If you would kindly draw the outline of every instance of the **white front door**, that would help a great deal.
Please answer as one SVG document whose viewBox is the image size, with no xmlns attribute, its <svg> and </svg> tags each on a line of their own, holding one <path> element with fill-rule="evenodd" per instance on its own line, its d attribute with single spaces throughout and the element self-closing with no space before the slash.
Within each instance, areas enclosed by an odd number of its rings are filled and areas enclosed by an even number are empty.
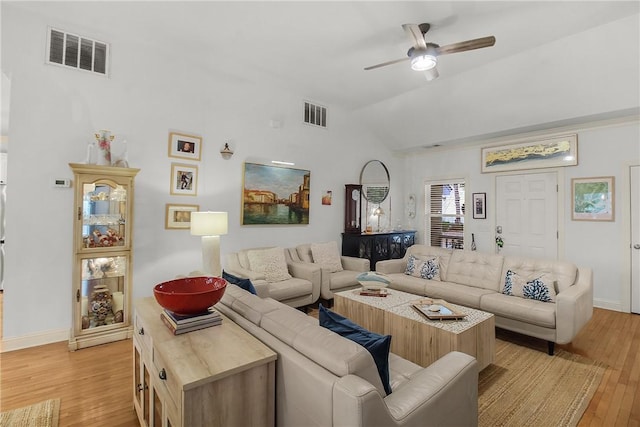
<svg viewBox="0 0 640 427">
<path fill-rule="evenodd" d="M 632 281 L 631 294 L 631 311 L 634 313 L 640 313 L 640 166 L 632 166 L 630 170 L 631 184 L 630 182 L 631 198 L 631 256 L 632 260 L 631 265 L 631 277 Z"/>
<path fill-rule="evenodd" d="M 496 235 L 502 237 L 504 245 L 500 252 L 505 255 L 517 255 L 551 259 L 556 259 L 558 251 L 558 235 L 557 216 L 558 198 L 557 175 L 554 171 L 546 173 L 535 173 L 519 175 L 502 175 L 496 177 Z"/>
</svg>

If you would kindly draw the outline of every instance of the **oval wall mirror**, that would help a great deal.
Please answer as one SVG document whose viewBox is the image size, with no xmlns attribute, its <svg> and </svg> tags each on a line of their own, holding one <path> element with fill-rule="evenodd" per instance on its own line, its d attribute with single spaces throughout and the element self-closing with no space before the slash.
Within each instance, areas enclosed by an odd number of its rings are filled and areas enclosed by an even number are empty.
<svg viewBox="0 0 640 427">
<path fill-rule="evenodd" d="M 372 203 L 380 204 L 388 197 L 390 186 L 390 179 L 388 170 L 384 163 L 378 160 L 371 160 L 365 164 L 360 173 L 360 183 L 362 186 L 362 194 L 365 199 Z"/>
</svg>

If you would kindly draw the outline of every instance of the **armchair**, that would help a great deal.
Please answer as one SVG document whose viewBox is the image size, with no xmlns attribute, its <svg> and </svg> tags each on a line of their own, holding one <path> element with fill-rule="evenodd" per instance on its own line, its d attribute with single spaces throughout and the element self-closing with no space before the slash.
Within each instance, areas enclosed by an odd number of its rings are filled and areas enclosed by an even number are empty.
<svg viewBox="0 0 640 427">
<path fill-rule="evenodd" d="M 321 276 L 320 266 L 289 262 L 285 256 L 285 249 L 276 247 L 262 248 L 245 249 L 238 252 L 228 254 L 226 262 L 225 271 L 238 277 L 250 279 L 256 290 L 257 295 L 263 298 L 269 297 L 293 307 L 303 307 L 311 304 L 318 300 L 320 292 Z"/>
<path fill-rule="evenodd" d="M 370 271 L 370 262 L 368 259 L 346 256 L 341 256 L 336 242 L 330 242 L 318 244 L 303 244 L 286 250 L 286 254 L 289 262 L 295 265 L 307 265 L 320 267 L 321 271 L 320 299 L 327 301 L 332 300 L 334 292 L 339 292 L 344 290 L 353 289 L 361 286 L 357 280 L 357 276 L 361 273 Z M 314 251 L 316 255 L 314 258 Z"/>
</svg>

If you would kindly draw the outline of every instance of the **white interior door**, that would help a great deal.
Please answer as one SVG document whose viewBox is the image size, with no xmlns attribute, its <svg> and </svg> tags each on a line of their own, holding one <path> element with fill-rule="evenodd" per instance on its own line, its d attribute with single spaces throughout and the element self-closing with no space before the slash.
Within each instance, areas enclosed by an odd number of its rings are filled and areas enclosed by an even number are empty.
<svg viewBox="0 0 640 427">
<path fill-rule="evenodd" d="M 640 313 L 640 166 L 632 166 L 630 170 L 631 184 L 630 182 L 631 198 L 631 256 L 632 260 L 631 265 L 632 270 L 631 273 L 632 284 L 631 291 L 631 311 L 634 313 Z"/>
<path fill-rule="evenodd" d="M 515 175 L 496 176 L 496 234 L 502 237 L 504 245 L 500 252 L 506 255 L 515 255 L 530 256 L 541 258 L 556 259 L 558 250 L 558 234 L 557 217 L 558 197 L 557 176 L 555 172 Z"/>
</svg>

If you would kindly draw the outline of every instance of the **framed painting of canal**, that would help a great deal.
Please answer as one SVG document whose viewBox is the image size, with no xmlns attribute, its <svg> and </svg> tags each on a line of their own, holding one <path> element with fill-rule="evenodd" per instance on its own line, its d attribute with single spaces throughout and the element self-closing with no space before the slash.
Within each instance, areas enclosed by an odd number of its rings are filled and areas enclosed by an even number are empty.
<svg viewBox="0 0 640 427">
<path fill-rule="evenodd" d="M 608 177 L 576 178 L 572 178 L 572 220 L 593 221 L 614 221 L 614 176 L 606 176 Z"/>
<path fill-rule="evenodd" d="M 310 171 L 298 169 L 244 162 L 241 224 L 246 225 L 285 224 L 309 224 L 309 207 Z"/>
<path fill-rule="evenodd" d="M 577 165 L 578 161 L 577 152 L 577 135 L 573 134 L 542 140 L 534 140 L 526 142 L 506 145 L 486 147 L 481 149 L 482 173 L 495 172 L 514 170 L 571 166 Z"/>
</svg>

